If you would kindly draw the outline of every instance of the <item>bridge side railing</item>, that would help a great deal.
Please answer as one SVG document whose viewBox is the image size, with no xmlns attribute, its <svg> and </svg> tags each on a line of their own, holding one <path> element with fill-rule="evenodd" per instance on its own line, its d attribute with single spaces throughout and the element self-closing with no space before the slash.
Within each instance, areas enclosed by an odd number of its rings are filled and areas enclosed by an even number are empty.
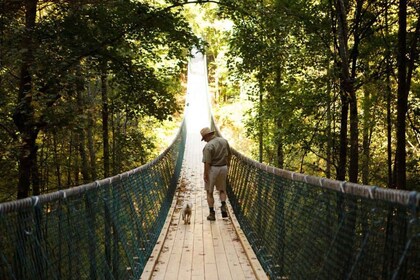
<svg viewBox="0 0 420 280">
<path fill-rule="evenodd" d="M 251 160 L 234 151 L 229 177 L 229 186 L 228 195 L 236 216 L 249 241 L 266 271 L 274 279 L 416 279 L 420 272 L 420 238 L 419 193 L 384 189 L 372 186 L 364 186 L 298 174 L 266 166 Z"/>
<path fill-rule="evenodd" d="M 233 156 L 228 176 L 228 197 L 237 218 L 260 262 L 271 279 L 417 279 L 420 274 L 420 236 L 419 193 L 361 185 L 291 172 L 262 164 L 246 157 L 233 149 Z M 218 129 L 213 120 L 213 128 Z"/>
<path fill-rule="evenodd" d="M 122 174 L 84 185 L 52 193 L 0 204 L 0 279 L 139 279 L 146 263 L 154 247 L 170 207 L 180 173 L 184 152 L 186 132 L 184 122 L 172 144 L 161 154 L 148 164 Z"/>
</svg>

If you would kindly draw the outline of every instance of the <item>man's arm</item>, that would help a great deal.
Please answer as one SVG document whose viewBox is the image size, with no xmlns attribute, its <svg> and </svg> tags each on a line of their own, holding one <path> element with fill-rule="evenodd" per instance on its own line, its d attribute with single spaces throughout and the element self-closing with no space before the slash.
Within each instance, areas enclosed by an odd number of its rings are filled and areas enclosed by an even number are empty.
<svg viewBox="0 0 420 280">
<path fill-rule="evenodd" d="M 211 167 L 210 163 L 204 163 L 204 180 L 207 184 L 209 181 L 209 177 L 210 165 Z"/>
</svg>

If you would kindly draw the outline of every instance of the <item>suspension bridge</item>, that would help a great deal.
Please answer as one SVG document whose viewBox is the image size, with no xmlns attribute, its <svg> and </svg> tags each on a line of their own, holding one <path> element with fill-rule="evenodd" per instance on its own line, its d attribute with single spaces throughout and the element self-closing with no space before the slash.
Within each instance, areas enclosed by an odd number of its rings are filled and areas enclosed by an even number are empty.
<svg viewBox="0 0 420 280">
<path fill-rule="evenodd" d="M 222 220 L 218 206 L 216 210 L 216 221 L 206 221 L 208 210 L 203 187 L 201 153 L 203 146 L 199 132 L 201 127 L 210 126 L 220 133 L 212 117 L 208 99 L 206 63 L 203 55 L 196 53 L 189 65 L 187 94 L 184 119 L 171 145 L 154 160 L 133 170 L 108 178 L 70 189 L 0 204 L 0 279 L 408 279 L 420 279 L 420 244 L 419 193 L 368 186 L 305 175 L 271 167 L 247 158 L 234 149 L 228 177 L 228 218 Z M 193 204 L 191 224 L 185 225 L 181 219 L 181 206 L 187 200 Z"/>
</svg>

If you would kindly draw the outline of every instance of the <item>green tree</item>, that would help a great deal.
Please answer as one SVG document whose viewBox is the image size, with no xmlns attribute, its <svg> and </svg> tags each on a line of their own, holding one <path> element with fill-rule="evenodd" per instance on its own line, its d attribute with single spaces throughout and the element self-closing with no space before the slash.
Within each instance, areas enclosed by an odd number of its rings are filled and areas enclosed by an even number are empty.
<svg viewBox="0 0 420 280">
<path fill-rule="evenodd" d="M 235 67 L 244 80 L 254 84 L 255 104 L 254 113 L 249 114 L 249 133 L 264 146 L 264 161 L 272 163 L 273 155 L 277 153 L 275 165 L 280 166 L 284 155 L 285 168 L 316 173 L 331 174 L 331 166 L 336 167 L 336 179 L 357 182 L 362 171 L 362 181 L 389 185 L 385 177 L 392 172 L 376 168 L 387 161 L 399 152 L 392 154 L 396 144 L 391 137 L 391 131 L 400 135 L 418 135 L 418 125 L 413 125 L 404 133 L 395 131 L 393 113 L 398 108 L 395 94 L 400 83 L 392 69 L 399 63 L 397 59 L 397 29 L 390 27 L 398 19 L 396 2 L 380 1 L 374 4 L 367 1 L 289 1 L 285 0 L 269 1 L 241 1 L 227 0 L 220 3 L 223 15 L 232 19 L 235 25 L 233 35 L 230 41 L 232 62 L 236 62 Z M 415 63 L 418 59 L 418 5 L 411 3 L 406 4 L 409 11 L 406 16 L 408 37 L 403 43 L 407 48 L 405 56 L 411 64 L 407 64 L 406 78 L 417 82 Z M 410 175 L 416 177 L 416 163 L 410 159 L 403 160 L 410 163 Z M 405 149 L 418 146 L 416 136 L 408 143 L 402 145 Z M 388 148 L 381 152 L 383 139 L 388 139 Z M 417 100 L 415 95 L 404 102 L 416 107 L 410 100 Z M 413 116 L 416 111 L 399 107 Z M 295 156 L 301 157 L 299 169 Z M 265 137 L 261 141 L 262 130 Z M 261 103 L 258 94 L 263 97 Z M 389 131 L 385 136 L 383 130 Z"/>
<path fill-rule="evenodd" d="M 41 134 L 48 134 L 52 128 L 63 129 L 75 127 L 78 132 L 77 145 L 82 157 L 84 180 L 90 179 L 93 170 L 86 173 L 88 158 L 83 156 L 83 150 L 87 150 L 89 141 L 93 144 L 94 136 L 88 134 L 95 132 L 87 125 L 94 123 L 96 110 L 85 112 L 99 103 L 86 103 L 84 96 L 91 79 L 98 80 L 104 70 L 102 66 L 104 61 L 107 76 L 118 88 L 112 97 L 120 100 L 114 102 L 114 112 L 122 112 L 129 118 L 147 115 L 154 116 L 158 120 L 162 120 L 173 113 L 177 108 L 173 93 L 169 88 L 166 75 L 158 72 L 158 64 L 165 59 L 172 59 L 176 64 L 186 57 L 191 46 L 199 44 L 197 38 L 191 33 L 187 24 L 177 12 L 143 3 L 126 1 L 103 1 L 94 5 L 87 2 L 60 2 L 44 5 L 37 1 L 28 1 L 12 4 L 1 3 L 2 7 L 8 6 L 6 17 L 11 21 L 2 25 L 2 66 L 1 79 L 3 91 L 12 110 L 14 127 L 11 123 L 4 124 L 5 131 L 10 131 L 8 137 L 12 137 L 16 128 L 19 141 L 19 167 L 18 198 L 22 198 L 39 192 L 38 155 Z M 94 160 L 94 147 L 90 145 L 90 160 Z M 67 152 L 74 156 L 74 149 L 75 141 Z M 2 113 L 11 119 L 12 113 L 4 109 Z M 172 67 L 173 71 L 169 74 L 174 75 L 181 67 Z M 74 179 L 78 177 L 80 164 L 76 169 Z M 6 59 L 8 53 L 14 53 L 13 57 Z M 73 163 L 78 163 L 78 158 L 73 156 Z M 108 102 L 105 97 L 101 104 Z M 77 123 L 76 118 L 83 121 Z"/>
</svg>

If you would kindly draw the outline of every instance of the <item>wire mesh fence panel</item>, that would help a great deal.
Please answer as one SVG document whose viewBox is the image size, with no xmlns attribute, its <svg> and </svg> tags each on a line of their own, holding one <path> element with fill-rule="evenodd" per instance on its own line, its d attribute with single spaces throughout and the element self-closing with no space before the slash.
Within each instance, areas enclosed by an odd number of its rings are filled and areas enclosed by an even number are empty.
<svg viewBox="0 0 420 280">
<path fill-rule="evenodd" d="M 271 279 L 418 279 L 420 272 L 420 244 L 419 193 L 365 186 L 295 173 L 267 166 L 254 161 L 233 150 L 233 156 L 228 177 L 228 196 L 236 217 L 263 267 Z M 158 238 L 173 198 L 180 173 L 185 144 L 186 131 L 184 124 L 174 142 L 165 152 L 148 164 L 117 176 L 70 189 L 8 203 L 0 204 L 0 279 L 139 279 Z"/>
<path fill-rule="evenodd" d="M 232 148 L 233 154 L 229 170 L 227 191 L 230 202 L 240 225 L 260 262 L 270 279 L 420 279 L 420 193 L 361 185 L 301 174 L 265 165 L 248 158 Z M 222 134 L 212 118 L 212 126 L 220 136 Z"/>
<path fill-rule="evenodd" d="M 420 272 L 420 244 L 419 193 L 413 192 L 390 190 L 369 186 L 365 186 L 297 174 L 267 166 L 249 159 L 234 151 L 228 178 L 228 195 L 236 216 L 261 263 L 271 279 L 418 279 Z"/>
<path fill-rule="evenodd" d="M 185 143 L 185 128 L 183 124 L 172 145 L 150 163 L 125 173 L 85 185 L 57 192 L 6 203 L 0 204 L 0 279 L 135 279 L 139 279 L 146 263 L 155 245 L 168 213 L 180 173 Z"/>
</svg>

